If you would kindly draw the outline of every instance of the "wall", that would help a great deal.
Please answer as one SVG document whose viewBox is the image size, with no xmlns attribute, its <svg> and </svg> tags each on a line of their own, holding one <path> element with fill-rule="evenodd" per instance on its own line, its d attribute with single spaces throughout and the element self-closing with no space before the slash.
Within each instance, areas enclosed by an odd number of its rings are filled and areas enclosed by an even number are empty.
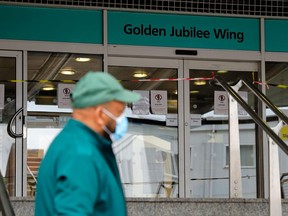
<svg viewBox="0 0 288 216">
<path fill-rule="evenodd" d="M 268 200 L 254 199 L 184 199 L 127 199 L 128 215 L 131 216 L 153 216 L 171 216 L 187 215 L 200 216 L 216 215 L 227 216 L 269 216 L 269 205 Z M 34 216 L 34 200 L 25 198 L 12 198 L 12 204 L 16 214 L 16 216 Z M 288 215 L 288 200 L 283 200 L 282 204 L 283 215 Z"/>
</svg>

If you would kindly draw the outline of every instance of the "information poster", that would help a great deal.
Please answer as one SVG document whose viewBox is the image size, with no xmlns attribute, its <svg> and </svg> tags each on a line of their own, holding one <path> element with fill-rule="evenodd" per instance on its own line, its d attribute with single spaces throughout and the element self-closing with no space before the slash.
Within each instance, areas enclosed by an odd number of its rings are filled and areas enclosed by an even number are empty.
<svg viewBox="0 0 288 216">
<path fill-rule="evenodd" d="M 214 94 L 214 114 L 217 115 L 228 115 L 229 113 L 229 100 L 228 93 L 225 91 L 215 91 Z M 243 100 L 247 103 L 248 101 L 248 94 L 247 92 L 239 91 L 238 93 Z M 245 110 L 238 104 L 238 115 L 245 115 L 247 114 Z"/>
<path fill-rule="evenodd" d="M 152 90 L 151 93 L 151 109 L 153 114 L 159 114 L 159 115 L 163 114 L 167 114 L 167 91 L 160 91 Z"/>
<path fill-rule="evenodd" d="M 166 117 L 166 126 L 178 126 L 178 115 L 176 114 L 167 114 Z"/>
<path fill-rule="evenodd" d="M 70 95 L 72 92 L 75 86 L 75 84 L 58 84 L 58 91 L 57 96 L 58 100 L 58 108 L 71 108 L 71 102 Z"/>
</svg>

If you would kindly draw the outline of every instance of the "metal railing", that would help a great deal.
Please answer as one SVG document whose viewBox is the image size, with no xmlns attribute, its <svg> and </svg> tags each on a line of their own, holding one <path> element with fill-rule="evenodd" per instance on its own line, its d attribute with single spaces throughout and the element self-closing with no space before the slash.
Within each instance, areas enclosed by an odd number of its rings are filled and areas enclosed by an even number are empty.
<svg viewBox="0 0 288 216">
<path fill-rule="evenodd" d="M 270 108 L 281 120 L 275 128 L 271 129 L 262 118 L 259 117 L 240 96 L 224 79 L 219 76 L 216 76 L 215 79 L 229 94 L 232 98 L 236 100 L 242 107 L 252 118 L 257 125 L 261 127 L 262 130 L 266 132 L 269 137 L 269 186 L 270 210 L 270 215 L 277 216 L 282 216 L 281 197 L 281 191 L 280 180 L 279 167 L 278 146 L 288 155 L 288 147 L 285 143 L 277 134 L 284 123 L 288 124 L 288 117 L 280 111 L 265 95 L 246 79 L 242 79 L 239 81 L 241 86 L 244 83 L 254 94 L 256 96 Z M 234 126 L 229 125 L 229 128 Z M 229 113 L 229 119 L 231 114 Z"/>
<path fill-rule="evenodd" d="M 0 174 L 0 214 L 2 211 L 2 215 L 5 216 L 15 216 L 15 214 L 10 201 L 9 198 L 9 196 L 6 189 L 2 174 L 1 175 L 1 171 Z"/>
</svg>

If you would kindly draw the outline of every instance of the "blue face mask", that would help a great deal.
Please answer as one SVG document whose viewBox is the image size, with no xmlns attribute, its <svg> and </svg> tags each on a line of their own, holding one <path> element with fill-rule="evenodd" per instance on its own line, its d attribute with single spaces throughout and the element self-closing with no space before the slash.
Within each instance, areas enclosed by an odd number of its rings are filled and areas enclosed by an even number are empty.
<svg viewBox="0 0 288 216">
<path fill-rule="evenodd" d="M 105 109 L 103 109 L 103 112 L 115 121 L 116 123 L 115 131 L 113 132 L 111 132 L 105 125 L 103 128 L 104 131 L 109 135 L 111 140 L 114 142 L 120 140 L 126 133 L 128 129 L 128 120 L 124 113 L 122 113 L 119 117 L 115 117 L 112 113 Z"/>
</svg>

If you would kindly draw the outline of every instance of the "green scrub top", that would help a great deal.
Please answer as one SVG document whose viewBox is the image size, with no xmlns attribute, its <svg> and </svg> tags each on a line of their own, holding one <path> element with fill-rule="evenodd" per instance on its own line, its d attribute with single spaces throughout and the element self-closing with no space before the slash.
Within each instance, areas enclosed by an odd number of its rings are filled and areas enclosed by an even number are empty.
<svg viewBox="0 0 288 216">
<path fill-rule="evenodd" d="M 35 216 L 46 216 L 61 215 L 78 216 L 83 215 L 100 216 L 123 216 L 127 214 L 126 205 L 118 170 L 114 154 L 112 150 L 111 141 L 104 138 L 79 121 L 71 119 L 60 133 L 51 144 L 39 168 L 35 205 Z"/>
</svg>

